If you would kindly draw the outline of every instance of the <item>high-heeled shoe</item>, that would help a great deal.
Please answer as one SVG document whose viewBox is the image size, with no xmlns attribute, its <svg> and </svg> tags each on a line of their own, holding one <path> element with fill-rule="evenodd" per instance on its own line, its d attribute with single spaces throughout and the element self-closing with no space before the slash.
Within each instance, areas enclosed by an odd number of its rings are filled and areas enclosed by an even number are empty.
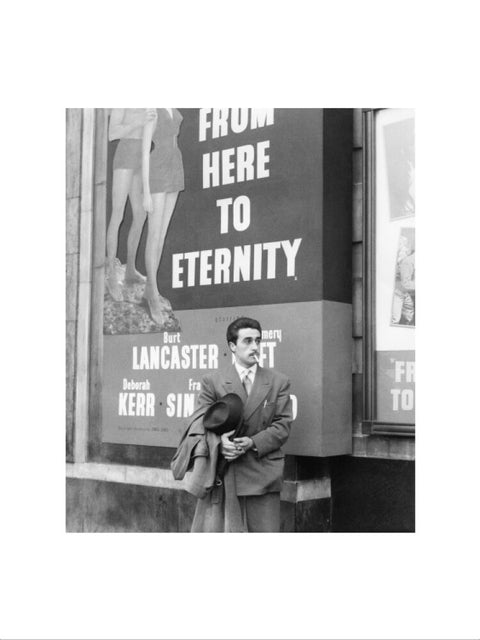
<svg viewBox="0 0 480 640">
<path fill-rule="evenodd" d="M 121 302 L 124 300 L 122 290 L 120 285 L 115 275 L 111 274 L 106 277 L 105 281 L 105 285 L 108 292 L 112 298 L 116 302 Z"/>
<path fill-rule="evenodd" d="M 135 272 L 132 274 L 126 273 L 124 282 L 127 286 L 130 285 L 141 285 L 146 283 L 146 277 L 137 271 L 133 271 Z"/>
<path fill-rule="evenodd" d="M 162 305 L 164 306 L 167 311 L 173 311 L 172 306 L 169 300 L 165 297 L 160 294 L 158 294 L 160 300 Z"/>
<path fill-rule="evenodd" d="M 169 316 L 168 311 L 162 303 L 161 299 L 162 297 L 158 294 L 145 297 L 142 300 L 146 305 L 148 309 L 150 316 L 154 322 L 161 326 L 168 320 Z"/>
<path fill-rule="evenodd" d="M 159 300 L 160 303 L 164 311 L 170 312 L 173 311 L 172 305 L 171 304 L 169 300 L 160 294 L 158 293 L 157 293 L 152 296 Z M 143 301 L 147 302 L 150 296 L 148 294 L 144 293 L 142 298 L 142 302 Z"/>
</svg>

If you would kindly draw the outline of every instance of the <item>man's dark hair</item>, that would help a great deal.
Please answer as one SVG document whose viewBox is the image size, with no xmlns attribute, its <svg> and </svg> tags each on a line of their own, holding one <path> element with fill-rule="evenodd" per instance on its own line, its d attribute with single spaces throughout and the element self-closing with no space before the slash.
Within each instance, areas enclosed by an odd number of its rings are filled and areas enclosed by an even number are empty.
<svg viewBox="0 0 480 640">
<path fill-rule="evenodd" d="M 228 326 L 226 335 L 227 343 L 233 342 L 235 344 L 237 343 L 238 335 L 240 329 L 250 328 L 251 329 L 255 329 L 262 333 L 262 330 L 260 324 L 257 320 L 245 317 L 242 317 L 237 319 Z"/>
</svg>

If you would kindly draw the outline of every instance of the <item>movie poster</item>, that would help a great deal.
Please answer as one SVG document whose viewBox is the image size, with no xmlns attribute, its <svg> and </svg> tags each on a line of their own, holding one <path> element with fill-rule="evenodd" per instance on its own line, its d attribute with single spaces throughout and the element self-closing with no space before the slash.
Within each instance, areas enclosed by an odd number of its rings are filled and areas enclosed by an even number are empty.
<svg viewBox="0 0 480 640">
<path fill-rule="evenodd" d="M 376 422 L 415 424 L 415 335 L 416 312 L 415 301 L 415 231 L 414 118 L 412 109 L 388 109 L 377 112 L 376 119 L 376 295 Z"/>
<path fill-rule="evenodd" d="M 260 365 L 279 369 L 291 377 L 295 430 L 289 446 L 302 442 L 302 429 L 318 422 L 321 411 L 322 370 L 322 341 L 305 341 L 305 334 L 320 335 L 324 318 L 322 303 L 322 270 L 319 252 L 322 242 L 322 110 L 318 109 L 115 109 L 111 112 L 109 155 L 103 353 L 103 442 L 176 447 L 185 420 L 195 408 L 203 375 L 225 367 L 232 359 L 225 337 L 228 324 L 241 315 L 262 319 L 263 334 Z M 346 327 L 351 327 L 350 315 L 345 316 Z"/>
</svg>

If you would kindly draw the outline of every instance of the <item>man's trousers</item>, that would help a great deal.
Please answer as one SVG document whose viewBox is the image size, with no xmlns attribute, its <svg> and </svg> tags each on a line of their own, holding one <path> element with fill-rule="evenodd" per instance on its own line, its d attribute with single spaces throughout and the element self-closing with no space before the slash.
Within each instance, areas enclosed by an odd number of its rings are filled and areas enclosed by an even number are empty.
<svg viewBox="0 0 480 640">
<path fill-rule="evenodd" d="M 239 500 L 245 525 L 248 532 L 280 532 L 280 492 L 274 492 L 261 495 L 245 496 L 239 496 Z"/>
</svg>

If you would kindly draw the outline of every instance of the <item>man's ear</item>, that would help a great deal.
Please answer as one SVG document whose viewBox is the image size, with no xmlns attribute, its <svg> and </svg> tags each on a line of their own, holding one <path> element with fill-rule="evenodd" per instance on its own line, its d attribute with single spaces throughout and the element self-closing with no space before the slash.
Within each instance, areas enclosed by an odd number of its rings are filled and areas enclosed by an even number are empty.
<svg viewBox="0 0 480 640">
<path fill-rule="evenodd" d="M 235 353 L 236 348 L 236 344 L 234 342 L 230 341 L 228 344 L 229 347 L 232 353 Z"/>
</svg>

